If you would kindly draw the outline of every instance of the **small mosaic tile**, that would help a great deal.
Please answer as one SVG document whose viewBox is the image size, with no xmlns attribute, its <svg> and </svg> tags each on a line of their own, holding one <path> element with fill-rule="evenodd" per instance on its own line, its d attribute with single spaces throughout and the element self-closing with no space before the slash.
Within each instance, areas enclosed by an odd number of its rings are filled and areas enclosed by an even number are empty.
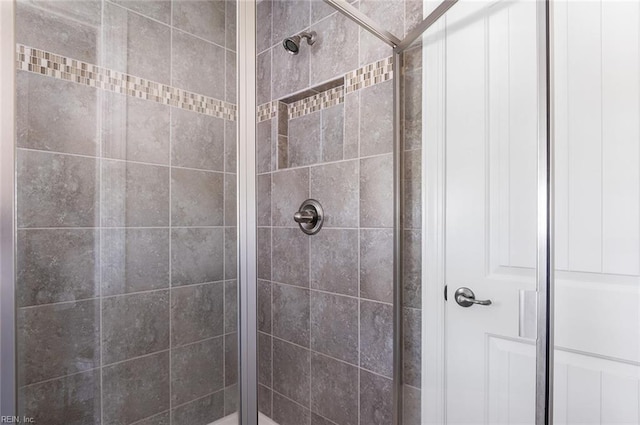
<svg viewBox="0 0 640 425">
<path fill-rule="evenodd" d="M 274 101 L 260 105 L 257 109 L 257 121 L 260 122 L 271 119 L 276 117 L 278 113 L 278 107 L 279 101 Z"/>
<path fill-rule="evenodd" d="M 384 59 L 364 66 L 355 70 L 351 71 L 344 75 L 344 84 L 324 91 L 320 93 L 315 93 L 304 98 L 295 101 L 288 104 L 288 118 L 291 119 L 300 117 L 344 102 L 345 95 L 364 88 L 387 81 L 393 78 L 393 63 L 392 56 Z M 278 101 L 274 101 L 258 106 L 258 122 L 273 118 L 278 116 Z"/>
<path fill-rule="evenodd" d="M 289 119 L 292 119 L 306 115 L 310 113 L 324 109 L 344 102 L 344 86 L 340 86 L 292 103 L 288 105 L 288 113 Z"/>
<path fill-rule="evenodd" d="M 30 47 L 18 44 L 16 48 L 17 58 L 17 68 L 24 71 L 31 72 L 106 90 L 112 92 L 118 93 L 216 117 L 235 122 L 237 114 L 237 106 L 233 104 L 220 100 L 116 71 Z"/>
<path fill-rule="evenodd" d="M 393 61 L 391 56 L 387 58 L 370 64 L 350 72 L 345 75 L 345 94 L 347 94 L 364 88 L 387 81 L 393 78 Z"/>
</svg>

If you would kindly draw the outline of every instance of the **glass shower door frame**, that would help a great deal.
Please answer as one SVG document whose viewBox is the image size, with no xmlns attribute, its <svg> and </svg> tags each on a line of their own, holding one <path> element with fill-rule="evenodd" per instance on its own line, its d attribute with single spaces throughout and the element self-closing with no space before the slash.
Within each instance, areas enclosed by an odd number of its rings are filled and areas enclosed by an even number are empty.
<svg viewBox="0 0 640 425">
<path fill-rule="evenodd" d="M 553 239 L 554 220 L 553 189 L 554 184 L 553 163 L 553 67 L 552 0 L 536 0 L 537 76 L 537 98 L 538 112 L 537 135 L 537 211 L 536 264 L 537 307 L 536 372 L 535 425 L 553 425 L 553 406 L 554 324 L 553 320 L 554 302 L 553 292 L 554 288 Z M 444 334 L 441 329 L 439 333 L 434 339 L 437 344 L 432 357 L 438 364 L 430 368 L 437 370 L 437 377 L 432 377 L 436 383 L 429 394 L 438 400 L 430 405 L 439 411 L 434 414 L 443 424 L 446 418 L 445 405 L 445 379 L 446 354 L 444 350 Z M 394 50 L 394 69 L 401 69 L 401 53 L 407 48 L 443 15 L 448 8 L 445 1 L 435 8 L 431 14 Z M 433 292 L 438 299 L 434 300 L 431 306 L 435 312 L 430 316 L 438 323 L 430 325 L 444 327 L 444 309 L 439 299 L 439 288 Z M 401 94 L 398 88 L 394 94 L 394 106 L 398 111 L 404 100 L 400 98 Z M 396 114 L 394 121 L 397 139 L 401 137 L 398 130 L 402 124 L 400 115 Z M 436 217 L 441 206 L 427 206 Z M 441 251 L 443 241 L 434 241 L 437 251 Z M 423 213 L 423 228 L 429 218 Z M 441 177 L 441 171 L 435 171 L 435 177 Z M 427 238 L 423 238 L 423 252 Z M 396 185 L 396 190 L 401 191 L 402 187 Z M 394 178 L 400 178 L 403 174 L 397 174 Z M 396 140 L 396 146 L 402 141 Z M 396 195 L 402 201 L 402 195 Z"/>
<path fill-rule="evenodd" d="M 15 200 L 14 196 L 15 178 L 15 122 L 16 113 L 15 96 L 0 96 L 0 412 L 4 415 L 16 415 L 16 408 L 15 299 Z M 1 0 L 0 5 L 0 67 L 0 93 L 16 93 L 15 77 L 16 73 L 15 46 L 15 2 Z"/>
</svg>

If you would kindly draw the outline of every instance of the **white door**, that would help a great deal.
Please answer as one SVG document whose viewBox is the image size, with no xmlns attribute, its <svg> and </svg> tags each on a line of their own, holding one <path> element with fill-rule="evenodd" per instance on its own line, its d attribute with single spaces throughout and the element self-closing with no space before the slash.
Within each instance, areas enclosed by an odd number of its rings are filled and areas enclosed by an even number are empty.
<svg viewBox="0 0 640 425">
<path fill-rule="evenodd" d="M 443 271 L 448 297 L 444 310 L 445 370 L 445 415 L 447 424 L 530 424 L 534 423 L 535 379 L 535 296 L 537 155 L 536 138 L 537 105 L 536 8 L 534 1 L 461 1 L 448 12 L 441 28 L 445 37 L 433 39 L 444 44 L 442 112 L 444 182 L 429 181 L 425 184 L 443 184 L 444 213 L 439 224 L 444 230 Z M 634 1 L 554 1 L 555 70 L 556 244 L 556 298 L 555 321 L 556 345 L 554 415 L 556 424 L 640 424 L 640 2 Z M 491 300 L 491 305 L 461 306 L 454 299 L 455 291 L 463 286 L 472 290 L 478 300 Z M 426 69 L 427 88 L 431 77 Z"/>
<path fill-rule="evenodd" d="M 445 282 L 448 288 L 448 301 L 445 308 L 446 346 L 447 424 L 525 424 L 534 422 L 535 382 L 535 341 L 521 337 L 520 299 L 535 292 L 537 168 L 537 81 L 536 6 L 533 2 L 462 2 L 453 7 L 447 17 L 446 62 L 445 217 Z M 471 289 L 479 300 L 491 300 L 491 305 L 460 306 L 455 300 L 455 291 L 463 287 Z"/>
<path fill-rule="evenodd" d="M 555 410 L 556 424 L 640 424 L 640 84 L 640 1 L 561 1 L 555 0 L 556 140 L 556 289 L 555 330 L 556 337 Z"/>
</svg>

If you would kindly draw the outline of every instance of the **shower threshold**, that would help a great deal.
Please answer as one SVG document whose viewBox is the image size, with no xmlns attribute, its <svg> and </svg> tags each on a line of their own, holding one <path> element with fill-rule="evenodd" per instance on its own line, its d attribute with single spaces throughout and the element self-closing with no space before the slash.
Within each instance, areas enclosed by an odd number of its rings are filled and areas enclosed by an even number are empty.
<svg viewBox="0 0 640 425">
<path fill-rule="evenodd" d="M 214 422 L 209 425 L 237 425 L 239 424 L 238 420 L 238 416 L 237 412 L 227 416 Z M 258 423 L 260 425 L 278 425 L 277 423 L 263 414 L 259 412 Z"/>
</svg>

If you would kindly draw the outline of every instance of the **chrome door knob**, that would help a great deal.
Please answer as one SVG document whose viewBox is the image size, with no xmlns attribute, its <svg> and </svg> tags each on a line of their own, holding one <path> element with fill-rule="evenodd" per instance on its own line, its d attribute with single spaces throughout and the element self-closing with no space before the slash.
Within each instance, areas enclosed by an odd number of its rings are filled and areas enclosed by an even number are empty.
<svg viewBox="0 0 640 425">
<path fill-rule="evenodd" d="M 456 290 L 454 296 L 455 300 L 460 306 L 465 307 L 469 307 L 475 304 L 479 305 L 488 306 L 492 304 L 492 300 L 476 300 L 474 292 L 470 289 L 466 287 L 461 287 Z"/>
</svg>

